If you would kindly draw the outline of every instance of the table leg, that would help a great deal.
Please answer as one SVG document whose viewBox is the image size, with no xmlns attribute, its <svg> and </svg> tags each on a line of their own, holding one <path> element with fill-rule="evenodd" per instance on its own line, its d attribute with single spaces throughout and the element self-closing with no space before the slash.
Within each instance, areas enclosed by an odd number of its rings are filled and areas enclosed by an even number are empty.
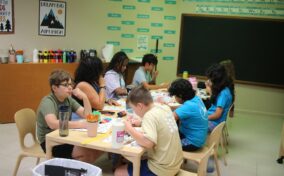
<svg viewBox="0 0 284 176">
<path fill-rule="evenodd" d="M 46 157 L 47 159 L 51 159 L 53 157 L 52 154 L 52 149 L 54 146 L 59 145 L 59 143 L 48 140 L 46 140 Z"/>
<path fill-rule="evenodd" d="M 133 166 L 133 176 L 139 176 L 140 174 L 140 169 L 141 157 L 135 156 L 137 157 L 133 156 L 123 156 L 126 158 L 130 161 L 132 162 Z"/>
</svg>

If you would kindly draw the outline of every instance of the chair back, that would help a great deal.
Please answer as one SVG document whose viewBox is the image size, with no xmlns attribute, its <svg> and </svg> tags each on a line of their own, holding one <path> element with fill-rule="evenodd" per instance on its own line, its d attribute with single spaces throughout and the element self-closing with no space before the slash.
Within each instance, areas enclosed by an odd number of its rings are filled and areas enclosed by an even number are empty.
<svg viewBox="0 0 284 176">
<path fill-rule="evenodd" d="M 225 121 L 227 121 L 227 120 L 229 116 L 230 112 L 234 105 L 234 103 L 232 103 L 229 108 L 227 113 Z"/>
<path fill-rule="evenodd" d="M 29 108 L 25 108 L 16 112 L 14 116 L 14 120 L 15 120 L 18 131 L 18 133 L 20 141 L 20 145 L 22 149 L 26 148 L 25 145 L 24 140 L 26 135 L 30 133 L 31 134 L 34 141 L 36 144 L 36 139 L 35 135 L 36 129 L 36 116 L 35 111 Z"/>
<path fill-rule="evenodd" d="M 222 122 L 215 127 L 209 136 L 208 141 L 208 146 L 212 146 L 213 143 L 215 143 L 215 148 L 217 151 L 219 144 L 220 140 L 222 136 L 222 131 L 224 127 L 225 123 L 225 121 Z"/>
<path fill-rule="evenodd" d="M 211 147 L 206 151 L 201 159 L 198 167 L 197 174 L 199 176 L 206 176 L 207 174 L 207 170 L 208 160 L 213 151 L 214 147 L 215 147 L 215 143 L 211 143 L 213 144 L 209 146 Z"/>
</svg>

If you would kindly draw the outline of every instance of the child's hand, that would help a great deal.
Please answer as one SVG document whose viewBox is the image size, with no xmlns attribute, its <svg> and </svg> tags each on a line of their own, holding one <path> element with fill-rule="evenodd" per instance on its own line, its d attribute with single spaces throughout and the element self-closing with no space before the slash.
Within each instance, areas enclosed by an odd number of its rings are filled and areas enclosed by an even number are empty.
<svg viewBox="0 0 284 176">
<path fill-rule="evenodd" d="M 125 131 L 128 132 L 129 130 L 129 129 L 133 128 L 131 122 L 128 120 L 124 120 L 125 127 Z"/>
<path fill-rule="evenodd" d="M 116 106 L 120 106 L 120 104 L 116 101 L 112 99 L 108 99 L 107 102 L 107 104 Z"/>
<path fill-rule="evenodd" d="M 141 126 L 141 122 L 143 122 L 139 119 L 132 116 L 134 115 L 128 115 L 127 120 L 133 125 L 131 126 L 140 127 Z"/>
<path fill-rule="evenodd" d="M 158 76 L 159 72 L 160 71 L 155 70 L 157 71 L 153 71 L 152 74 L 152 78 L 156 78 Z"/>
<path fill-rule="evenodd" d="M 160 84 L 161 88 L 168 88 L 169 87 L 169 83 L 163 82 L 165 83 L 162 83 Z"/>
</svg>

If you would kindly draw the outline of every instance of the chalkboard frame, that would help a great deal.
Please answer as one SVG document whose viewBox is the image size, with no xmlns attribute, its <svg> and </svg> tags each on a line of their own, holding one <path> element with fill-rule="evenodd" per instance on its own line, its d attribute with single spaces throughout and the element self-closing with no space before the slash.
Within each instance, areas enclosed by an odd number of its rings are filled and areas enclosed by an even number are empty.
<svg viewBox="0 0 284 176">
<path fill-rule="evenodd" d="M 185 66 L 188 61 L 184 61 L 185 57 L 187 58 L 185 59 L 192 59 L 185 56 L 184 55 L 184 48 L 183 47 L 187 44 L 185 40 L 188 40 L 188 38 L 184 38 L 184 30 L 186 30 L 185 25 L 190 25 L 188 24 L 184 24 L 186 18 L 206 18 L 216 20 L 216 19 L 225 20 L 240 20 L 238 21 L 244 20 L 245 22 L 249 21 L 266 22 L 272 22 L 280 23 L 282 27 L 283 25 L 284 27 L 284 20 L 282 19 L 261 18 L 259 17 L 251 17 L 229 16 L 215 15 L 199 14 L 182 14 L 181 20 L 180 37 L 179 49 L 178 60 L 177 71 L 177 75 L 180 75 L 185 70 L 189 71 L 190 75 L 193 75 L 199 77 L 197 78 L 205 79 L 205 69 L 201 72 L 194 72 L 189 66 Z M 254 85 L 263 86 L 269 87 L 284 88 L 284 79 L 280 72 L 281 68 L 279 66 L 281 62 L 279 64 L 275 64 L 278 69 L 279 70 L 275 69 L 279 74 L 273 75 L 269 75 L 275 80 L 282 80 L 278 83 L 270 82 L 257 81 L 253 80 L 239 79 L 238 76 L 238 72 L 240 72 L 240 67 L 238 70 L 236 67 L 236 81 L 237 83 Z M 207 69 L 211 64 L 219 62 L 224 59 L 232 59 L 230 58 L 215 58 L 214 62 L 210 63 L 207 63 Z M 183 68 L 188 67 L 188 70 Z M 281 33 L 281 37 L 283 37 L 282 35 Z M 280 59 L 276 58 L 276 59 L 280 60 Z M 284 66 L 283 66 L 282 70 L 283 70 Z M 262 74 L 260 71 L 260 75 Z M 253 66 L 252 69 L 254 69 Z M 272 68 L 267 68 L 270 69 Z"/>
</svg>

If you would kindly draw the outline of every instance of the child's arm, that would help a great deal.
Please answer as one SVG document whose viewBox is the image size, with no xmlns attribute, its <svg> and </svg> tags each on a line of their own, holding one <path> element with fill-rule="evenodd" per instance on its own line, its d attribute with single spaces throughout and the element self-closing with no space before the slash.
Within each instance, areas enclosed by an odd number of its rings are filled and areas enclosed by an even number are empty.
<svg viewBox="0 0 284 176">
<path fill-rule="evenodd" d="M 207 119 L 212 120 L 219 119 L 221 117 L 223 110 L 221 107 L 217 107 L 215 112 L 207 117 L 209 118 Z"/>
<path fill-rule="evenodd" d="M 148 148 L 153 148 L 155 144 L 144 136 L 142 132 L 137 131 L 134 127 L 132 127 L 131 123 L 128 121 L 124 121 L 125 125 L 125 128 L 126 132 L 127 132 L 135 139 L 138 144 L 144 147 L 150 149 Z"/>
<path fill-rule="evenodd" d="M 87 95 L 78 88 L 75 88 L 72 92 L 74 96 L 75 96 L 80 99 L 84 101 L 83 102 L 84 108 L 79 109 L 81 108 L 79 108 L 76 112 L 78 114 L 82 117 L 86 118 L 87 115 L 93 112 L 92 111 L 91 105 L 88 99 Z"/>
<path fill-rule="evenodd" d="M 155 85 L 149 84 L 146 82 L 142 82 L 143 85 L 146 89 L 153 90 L 165 88 L 168 88 L 169 84 L 167 83 L 162 83 L 158 85 Z"/>
<path fill-rule="evenodd" d="M 59 129 L 59 120 L 57 119 L 55 114 L 48 114 L 46 115 L 45 116 L 45 120 L 49 128 L 54 129 Z M 86 128 L 86 122 L 76 121 L 69 121 L 68 124 L 69 128 Z"/>
</svg>

